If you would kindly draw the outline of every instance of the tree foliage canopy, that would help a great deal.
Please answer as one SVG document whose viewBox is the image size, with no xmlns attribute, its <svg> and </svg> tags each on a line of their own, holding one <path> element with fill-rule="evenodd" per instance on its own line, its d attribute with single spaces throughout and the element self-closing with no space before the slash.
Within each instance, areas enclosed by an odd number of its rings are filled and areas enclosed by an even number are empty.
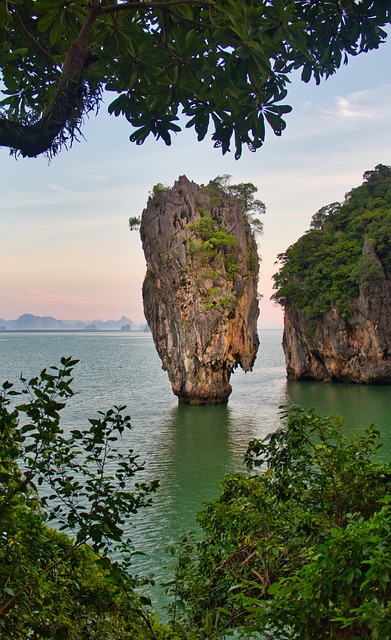
<svg viewBox="0 0 391 640">
<path fill-rule="evenodd" d="M 351 309 L 352 301 L 364 290 L 369 294 L 375 286 L 391 273 L 391 167 L 384 165 L 377 165 L 374 170 L 365 172 L 363 184 L 347 193 L 343 203 L 332 203 L 323 207 L 313 216 L 310 230 L 278 257 L 282 266 L 274 278 L 276 292 L 272 297 L 283 306 L 291 305 L 304 310 L 309 317 L 321 317 L 332 308 L 336 308 L 343 317 L 348 317 Z"/>
<path fill-rule="evenodd" d="M 316 83 L 334 73 L 349 57 L 376 48 L 387 38 L 383 27 L 390 23 L 391 10 L 389 0 L 241 0 L 46 0 L 0 0 L 0 73 L 4 96 L 0 104 L 0 144 L 23 156 L 36 156 L 45 152 L 54 154 L 78 135 L 85 115 L 98 108 L 104 91 L 115 95 L 108 112 L 125 116 L 131 126 L 130 140 L 141 145 L 150 134 L 170 145 L 172 133 L 180 130 L 179 119 L 195 129 L 199 140 L 205 137 L 210 127 L 215 145 L 225 153 L 234 147 L 236 157 L 241 156 L 243 144 L 255 151 L 264 143 L 266 123 L 279 136 L 285 127 L 284 115 L 292 109 L 285 102 L 290 72 L 300 68 L 303 82 L 314 78 Z"/>
</svg>

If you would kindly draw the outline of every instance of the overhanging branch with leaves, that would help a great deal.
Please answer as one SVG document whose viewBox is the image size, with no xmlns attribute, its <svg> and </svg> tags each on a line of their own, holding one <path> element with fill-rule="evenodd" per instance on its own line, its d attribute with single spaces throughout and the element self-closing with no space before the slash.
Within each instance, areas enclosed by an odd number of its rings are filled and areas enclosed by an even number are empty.
<svg viewBox="0 0 391 640">
<path fill-rule="evenodd" d="M 180 131 L 183 121 L 187 128 L 194 128 L 200 141 L 209 133 L 215 145 L 225 153 L 234 148 L 236 158 L 240 157 L 244 144 L 253 152 L 264 144 L 267 124 L 276 135 L 281 135 L 286 125 L 284 116 L 292 110 L 285 102 L 290 71 L 301 68 L 302 80 L 307 82 L 312 78 L 318 83 L 348 61 L 348 56 L 378 48 L 388 35 L 383 28 L 391 22 L 391 7 L 383 0 L 324 2 L 281 0 L 258 1 L 176 0 L 121 2 L 107 3 L 103 0 L 0 0 L 0 70 L 4 97 L 0 103 L 0 146 L 8 147 L 15 155 L 34 156 L 44 153 L 53 155 L 80 135 L 84 117 L 99 107 L 104 91 L 117 94 L 109 106 L 109 112 L 126 118 L 131 127 L 130 140 L 141 145 L 150 134 L 170 145 L 172 134 Z"/>
</svg>

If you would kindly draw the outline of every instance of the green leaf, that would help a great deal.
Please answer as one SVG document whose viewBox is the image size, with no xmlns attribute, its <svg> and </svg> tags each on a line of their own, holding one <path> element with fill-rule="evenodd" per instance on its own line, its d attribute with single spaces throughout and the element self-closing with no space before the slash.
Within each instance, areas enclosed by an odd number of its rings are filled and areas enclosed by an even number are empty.
<svg viewBox="0 0 391 640">
<path fill-rule="evenodd" d="M 355 569 L 353 568 L 354 569 L 350 569 L 346 575 L 346 582 L 349 586 L 351 584 L 355 576 Z"/>
<path fill-rule="evenodd" d="M 56 22 L 58 13 L 57 14 L 57 10 L 50 10 L 45 13 L 44 17 L 39 20 L 38 25 L 38 30 L 41 32 L 45 32 Z"/>
<path fill-rule="evenodd" d="M 50 42 L 53 45 L 59 42 L 64 33 L 63 14 L 62 12 L 58 18 L 58 15 L 52 26 L 50 32 L 49 36 Z"/>
<path fill-rule="evenodd" d="M 268 594 L 271 595 L 275 595 L 279 593 L 281 589 L 281 584 L 278 582 L 274 582 L 268 589 Z"/>
<path fill-rule="evenodd" d="M 264 116 L 265 114 L 266 119 L 276 135 L 281 135 L 282 131 L 286 128 L 286 124 L 279 115 L 276 114 L 269 110 L 266 110 Z"/>
</svg>

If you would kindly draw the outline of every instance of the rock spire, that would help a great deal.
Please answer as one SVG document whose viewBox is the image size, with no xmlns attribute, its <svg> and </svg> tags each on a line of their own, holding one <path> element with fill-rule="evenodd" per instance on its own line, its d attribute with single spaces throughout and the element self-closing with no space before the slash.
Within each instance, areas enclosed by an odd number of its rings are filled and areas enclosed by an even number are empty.
<svg viewBox="0 0 391 640">
<path fill-rule="evenodd" d="M 227 402 L 231 392 L 230 375 L 239 364 L 246 371 L 251 371 L 258 350 L 257 319 L 259 314 L 257 292 L 259 264 L 256 243 L 247 218 L 238 199 L 226 192 L 213 182 L 206 186 L 199 186 L 182 175 L 170 190 L 157 184 L 142 215 L 140 233 L 147 265 L 147 270 L 143 286 L 144 313 L 152 333 L 156 348 L 171 382 L 173 391 L 180 401 L 192 404 L 215 404 Z"/>
</svg>

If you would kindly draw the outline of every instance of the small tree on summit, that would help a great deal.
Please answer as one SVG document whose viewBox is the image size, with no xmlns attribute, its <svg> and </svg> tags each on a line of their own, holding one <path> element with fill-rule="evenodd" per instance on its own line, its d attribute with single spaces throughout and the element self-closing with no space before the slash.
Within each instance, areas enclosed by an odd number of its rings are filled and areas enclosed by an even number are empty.
<svg viewBox="0 0 391 640">
<path fill-rule="evenodd" d="M 263 222 L 254 216 L 257 214 L 266 214 L 266 206 L 261 200 L 255 199 L 254 194 L 259 190 L 252 182 L 244 183 L 240 183 L 233 185 L 230 184 L 231 175 L 225 174 L 221 176 L 217 176 L 209 185 L 216 186 L 224 191 L 224 192 L 234 196 L 239 200 L 244 214 L 254 233 L 263 234 Z"/>
<path fill-rule="evenodd" d="M 320 209 L 313 215 L 311 220 L 310 227 L 314 229 L 325 229 L 328 223 L 330 224 L 335 216 L 338 212 L 342 206 L 340 202 L 334 202 L 324 206 Z"/>
</svg>

